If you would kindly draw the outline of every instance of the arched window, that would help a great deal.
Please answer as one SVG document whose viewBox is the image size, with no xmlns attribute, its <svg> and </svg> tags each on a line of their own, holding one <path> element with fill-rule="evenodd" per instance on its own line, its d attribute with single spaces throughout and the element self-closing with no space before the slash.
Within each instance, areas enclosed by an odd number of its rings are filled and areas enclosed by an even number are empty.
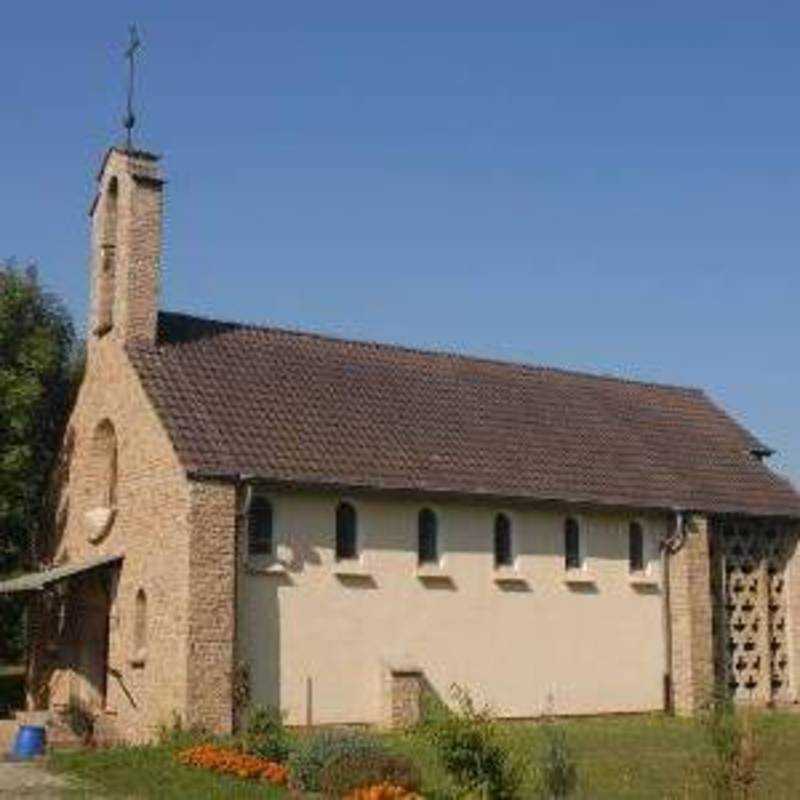
<svg viewBox="0 0 800 800">
<path fill-rule="evenodd" d="M 506 514 L 500 513 L 495 517 L 494 528 L 494 563 L 496 568 L 507 566 L 512 566 L 513 562 L 511 521 Z"/>
<path fill-rule="evenodd" d="M 90 446 L 88 478 L 90 482 L 90 488 L 91 500 L 94 507 L 114 508 L 117 502 L 118 464 L 117 441 L 114 427 L 110 420 L 106 419 L 99 423 L 94 432 Z"/>
<path fill-rule="evenodd" d="M 418 517 L 418 558 L 419 564 L 424 564 L 437 563 L 439 559 L 438 536 L 438 522 L 436 514 L 430 509 L 426 508 L 420 511 Z"/>
<path fill-rule="evenodd" d="M 110 181 L 107 188 L 103 210 L 102 231 L 97 279 L 97 318 L 95 331 L 99 336 L 113 328 L 113 310 L 115 290 L 118 204 L 118 180 L 114 176 Z"/>
<path fill-rule="evenodd" d="M 565 551 L 565 567 L 569 570 L 582 568 L 582 556 L 580 542 L 580 530 L 578 522 L 575 519 L 570 517 L 565 522 L 564 529 Z"/>
<path fill-rule="evenodd" d="M 251 500 L 248 516 L 248 555 L 270 555 L 273 551 L 273 514 L 271 504 L 264 498 L 256 495 Z"/>
<path fill-rule="evenodd" d="M 134 666 L 143 666 L 147 653 L 147 599 L 144 589 L 139 589 L 136 595 L 134 617 L 133 644 L 133 654 L 131 662 Z"/>
<path fill-rule="evenodd" d="M 629 568 L 630 572 L 641 572 L 645 569 L 644 556 L 644 536 L 642 527 L 640 523 L 634 521 L 629 524 Z"/>
<path fill-rule="evenodd" d="M 343 502 L 338 505 L 336 512 L 336 527 L 335 556 L 337 560 L 352 559 L 357 558 L 357 518 L 356 511 L 350 503 Z"/>
</svg>

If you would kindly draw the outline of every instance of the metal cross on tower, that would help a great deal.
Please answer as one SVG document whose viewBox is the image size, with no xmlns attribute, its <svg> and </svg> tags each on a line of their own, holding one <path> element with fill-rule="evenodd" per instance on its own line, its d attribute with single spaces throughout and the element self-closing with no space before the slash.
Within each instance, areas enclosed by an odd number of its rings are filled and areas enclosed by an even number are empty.
<svg viewBox="0 0 800 800">
<path fill-rule="evenodd" d="M 131 24 L 129 27 L 130 37 L 130 42 L 128 47 L 125 52 L 125 56 L 128 60 L 129 64 L 129 73 L 127 93 L 127 113 L 123 121 L 123 124 L 126 130 L 126 150 L 132 151 L 132 130 L 135 124 L 136 120 L 133 110 L 134 78 L 135 64 L 135 54 L 141 45 L 136 26 Z"/>
</svg>

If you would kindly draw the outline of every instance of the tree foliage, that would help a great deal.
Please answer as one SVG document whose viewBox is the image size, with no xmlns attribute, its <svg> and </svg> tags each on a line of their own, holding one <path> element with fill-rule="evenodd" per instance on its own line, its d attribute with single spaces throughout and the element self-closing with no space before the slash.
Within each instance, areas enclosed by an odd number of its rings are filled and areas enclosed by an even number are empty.
<svg viewBox="0 0 800 800">
<path fill-rule="evenodd" d="M 35 547 L 38 537 L 51 525 L 47 507 L 48 485 L 73 397 L 76 381 L 74 328 L 68 313 L 60 301 L 39 286 L 35 267 L 19 268 L 8 262 L 0 262 L 0 576 L 6 576 L 32 566 L 36 559 Z M 21 645 L 19 605 L 8 600 L 0 600 L 0 661 L 18 656 Z"/>
</svg>

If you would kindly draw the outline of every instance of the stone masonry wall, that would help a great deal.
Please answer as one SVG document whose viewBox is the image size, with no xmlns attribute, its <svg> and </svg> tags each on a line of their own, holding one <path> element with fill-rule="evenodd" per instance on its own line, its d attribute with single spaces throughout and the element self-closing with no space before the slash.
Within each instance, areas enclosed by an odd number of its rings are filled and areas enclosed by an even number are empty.
<svg viewBox="0 0 800 800">
<path fill-rule="evenodd" d="M 685 544 L 670 560 L 670 596 L 672 643 L 672 688 L 674 709 L 680 714 L 691 714 L 699 708 L 713 689 L 713 668 L 712 605 L 710 592 L 709 543 L 708 519 L 695 514 L 689 524 Z"/>
<path fill-rule="evenodd" d="M 424 678 L 421 672 L 391 672 L 390 695 L 391 717 L 389 721 L 392 728 L 401 729 L 416 725 L 420 720 L 422 709 L 422 697 L 424 689 Z"/>
<path fill-rule="evenodd" d="M 78 562 L 97 555 L 125 555 L 119 574 L 111 582 L 107 691 L 100 726 L 132 741 L 150 738 L 160 723 L 169 723 L 175 713 L 187 717 L 189 668 L 190 484 L 161 423 L 124 351 L 126 342 L 136 340 L 154 341 L 158 306 L 158 273 L 161 245 L 161 181 L 155 156 L 112 149 L 107 155 L 98 178 L 98 196 L 91 210 L 92 223 L 90 284 L 92 301 L 86 373 L 63 446 L 56 482 L 60 485 L 57 529 L 48 549 L 56 562 Z M 50 706 L 64 706 L 72 696 L 97 701 L 96 663 L 86 668 L 87 647 L 81 648 L 81 619 L 71 621 L 77 637 L 72 648 L 68 642 L 36 663 L 41 683 L 46 683 Z M 145 610 L 144 647 L 136 646 L 137 594 L 140 618 Z M 81 581 L 73 579 L 70 589 L 80 602 Z M 116 490 L 109 488 L 116 473 Z M 31 692 L 42 703 L 41 692 Z"/>
<path fill-rule="evenodd" d="M 103 668 L 105 628 L 96 621 L 92 631 L 77 610 L 89 596 L 90 578 L 73 578 L 36 621 L 42 640 L 33 648 L 31 704 L 59 709 L 76 697 L 94 708 L 103 734 L 135 741 L 151 739 L 160 724 L 169 724 L 176 716 L 223 733 L 232 729 L 231 682 L 235 628 L 235 488 L 229 484 L 191 483 L 124 350 L 131 341 L 155 341 L 158 306 L 158 281 L 161 244 L 162 184 L 155 156 L 111 149 L 98 176 L 98 195 L 92 207 L 91 304 L 86 374 L 64 442 L 57 476 L 58 520 L 51 542 L 42 544 L 42 555 L 55 563 L 80 562 L 99 555 L 123 555 L 122 566 L 107 579 L 109 610 L 107 670 Z"/>
<path fill-rule="evenodd" d="M 86 376 L 69 427 L 63 455 L 60 525 L 53 547 L 55 561 L 78 562 L 100 554 L 125 554 L 112 599 L 110 615 L 108 691 L 104 715 L 114 722 L 121 736 L 137 741 L 151 737 L 159 723 L 169 721 L 174 711 L 185 716 L 188 695 L 189 573 L 189 485 L 166 434 L 121 346 L 112 336 L 91 344 Z M 86 514 L 97 504 L 96 479 L 92 469 L 91 444 L 96 427 L 105 419 L 114 425 L 118 449 L 116 514 L 110 529 L 100 540 L 91 543 Z M 68 653 L 60 653 L 49 678 L 50 705 L 66 704 L 77 677 L 69 668 Z M 147 606 L 146 657 L 143 666 L 133 666 L 135 602 L 140 589 L 145 591 Z"/>
<path fill-rule="evenodd" d="M 194 482 L 191 486 L 189 582 L 189 681 L 188 720 L 221 733 L 230 732 L 233 724 L 232 689 L 236 627 L 235 587 L 236 575 L 236 494 L 234 485 L 224 483 Z"/>
<path fill-rule="evenodd" d="M 160 267 L 162 215 L 162 182 L 155 157 L 112 150 L 108 154 L 99 181 L 98 198 L 92 212 L 92 318 L 89 329 L 93 330 L 102 313 L 103 266 L 110 257 L 113 262 L 113 326 L 108 335 L 129 341 L 137 340 L 154 341 L 156 329 Z M 118 185 L 114 230 L 110 233 L 106 218 L 111 213 L 108 188 L 112 180 Z"/>
</svg>

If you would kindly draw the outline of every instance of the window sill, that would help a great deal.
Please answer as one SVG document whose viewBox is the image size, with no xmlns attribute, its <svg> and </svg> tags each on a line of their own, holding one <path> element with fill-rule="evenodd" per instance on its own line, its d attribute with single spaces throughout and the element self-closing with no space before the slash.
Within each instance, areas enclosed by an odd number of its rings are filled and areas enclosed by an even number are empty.
<svg viewBox="0 0 800 800">
<path fill-rule="evenodd" d="M 247 562 L 246 569 L 247 574 L 254 575 L 265 575 L 280 576 L 288 574 L 288 570 L 285 564 L 279 561 L 264 563 L 251 562 Z"/>
<path fill-rule="evenodd" d="M 450 575 L 440 564 L 431 563 L 427 564 L 418 565 L 415 571 L 415 576 L 420 579 L 449 579 Z"/>
<path fill-rule="evenodd" d="M 633 587 L 655 587 L 659 586 L 659 581 L 656 576 L 641 572 L 629 573 L 629 584 Z"/>
<path fill-rule="evenodd" d="M 334 575 L 341 577 L 369 577 L 371 573 L 359 560 L 343 560 L 334 563 L 333 570 Z"/>
<path fill-rule="evenodd" d="M 586 570 L 580 570 L 576 569 L 567 571 L 564 577 L 564 583 L 571 585 L 594 585 L 597 581 L 596 577 L 593 573 Z"/>
<path fill-rule="evenodd" d="M 497 584 L 527 584 L 527 578 L 518 572 L 514 567 L 507 566 L 495 568 L 493 572 L 493 581 Z"/>
</svg>

